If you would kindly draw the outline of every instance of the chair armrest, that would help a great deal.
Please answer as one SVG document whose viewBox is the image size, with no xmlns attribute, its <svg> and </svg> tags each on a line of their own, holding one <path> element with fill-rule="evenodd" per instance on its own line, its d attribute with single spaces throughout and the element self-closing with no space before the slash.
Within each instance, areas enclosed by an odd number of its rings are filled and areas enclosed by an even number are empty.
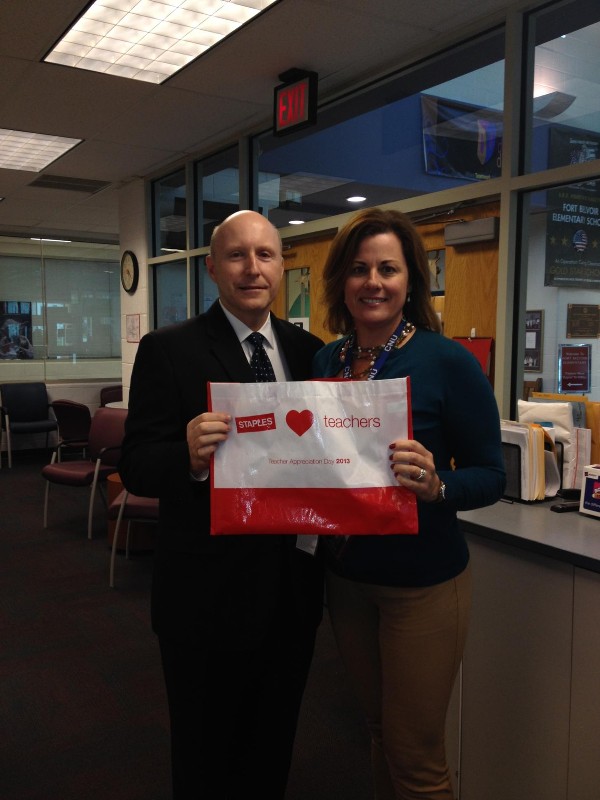
<svg viewBox="0 0 600 800">
<path fill-rule="evenodd" d="M 113 445 L 115 446 L 110 446 L 102 448 L 99 452 L 98 456 L 98 460 L 102 463 L 105 455 L 111 452 L 120 451 L 123 447 L 120 445 Z"/>
</svg>

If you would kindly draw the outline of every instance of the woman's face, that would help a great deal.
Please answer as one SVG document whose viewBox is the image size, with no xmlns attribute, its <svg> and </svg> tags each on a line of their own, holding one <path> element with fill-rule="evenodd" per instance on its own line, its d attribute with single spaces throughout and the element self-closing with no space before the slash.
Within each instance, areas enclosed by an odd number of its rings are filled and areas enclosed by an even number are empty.
<svg viewBox="0 0 600 800">
<path fill-rule="evenodd" d="M 384 344 L 399 323 L 409 288 L 409 269 L 405 259 L 401 242 L 393 232 L 375 234 L 363 240 L 350 266 L 344 289 L 344 301 L 353 319 L 358 335 L 359 344 L 370 347 L 374 344 Z M 378 338 L 376 342 L 370 339 Z"/>
</svg>

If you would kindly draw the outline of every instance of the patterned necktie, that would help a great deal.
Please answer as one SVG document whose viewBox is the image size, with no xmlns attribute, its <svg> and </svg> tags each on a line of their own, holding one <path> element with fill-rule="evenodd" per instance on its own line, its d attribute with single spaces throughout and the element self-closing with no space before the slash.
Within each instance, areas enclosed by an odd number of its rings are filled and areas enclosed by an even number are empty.
<svg viewBox="0 0 600 800">
<path fill-rule="evenodd" d="M 262 334 L 255 332 L 246 338 L 253 345 L 254 349 L 250 362 L 250 366 L 254 374 L 256 382 L 271 382 L 276 380 L 272 364 L 264 348 L 263 344 L 264 338 Z"/>
</svg>

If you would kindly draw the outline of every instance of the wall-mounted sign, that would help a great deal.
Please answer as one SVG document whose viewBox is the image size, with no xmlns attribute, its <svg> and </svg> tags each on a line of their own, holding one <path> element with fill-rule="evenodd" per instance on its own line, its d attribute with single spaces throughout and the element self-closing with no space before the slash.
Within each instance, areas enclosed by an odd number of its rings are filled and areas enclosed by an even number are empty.
<svg viewBox="0 0 600 800">
<path fill-rule="evenodd" d="M 314 124 L 317 116 L 317 97 L 318 75 L 314 72 L 292 69 L 278 76 L 285 82 L 274 89 L 274 116 L 273 129 L 275 135 L 284 135 Z"/>
<path fill-rule="evenodd" d="M 591 364 L 591 344 L 560 344 L 559 348 L 558 361 L 558 393 L 586 393 L 590 391 Z"/>
<path fill-rule="evenodd" d="M 600 283 L 600 183 L 596 181 L 586 181 L 581 183 L 547 190 L 547 201 L 545 286 L 599 289 Z M 600 157 L 600 137 L 598 133 L 552 125 L 549 134 L 549 147 L 548 166 L 553 167 L 586 162 Z"/>
</svg>

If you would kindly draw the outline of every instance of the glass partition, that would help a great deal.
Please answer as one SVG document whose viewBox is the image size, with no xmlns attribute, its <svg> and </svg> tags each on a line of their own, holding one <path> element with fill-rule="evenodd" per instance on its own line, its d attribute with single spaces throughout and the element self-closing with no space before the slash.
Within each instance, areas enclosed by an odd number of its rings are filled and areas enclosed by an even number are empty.
<svg viewBox="0 0 600 800">
<path fill-rule="evenodd" d="M 573 0 L 553 5 L 544 11 L 530 15 L 530 24 L 535 47 L 529 120 L 531 131 L 527 162 L 523 171 L 531 172 L 594 160 L 600 158 L 600 6 L 596 0 Z"/>
<path fill-rule="evenodd" d="M 187 262 L 183 259 L 155 265 L 153 269 L 155 308 L 155 329 L 184 320 L 188 317 L 187 308 Z"/>
<path fill-rule="evenodd" d="M 600 180 L 555 187 L 525 195 L 524 256 L 526 268 L 525 308 L 521 309 L 522 371 L 524 381 L 544 392 L 583 395 L 592 400 L 600 400 Z"/>
<path fill-rule="evenodd" d="M 121 363 L 119 252 L 118 246 L 104 244 L 0 237 L 0 381 L 31 380 L 112 380 L 121 376 Z"/>
<path fill-rule="evenodd" d="M 188 247 L 187 222 L 186 176 L 185 169 L 181 169 L 152 183 L 153 233 L 153 256 L 168 255 L 177 252 L 185 251 Z"/>
<path fill-rule="evenodd" d="M 236 146 L 196 163 L 196 181 L 197 237 L 196 246 L 201 247 L 209 244 L 214 227 L 231 214 L 240 209 L 239 151 L 237 146 Z"/>
<path fill-rule="evenodd" d="M 345 103 L 319 110 L 319 121 L 315 130 L 284 138 L 268 134 L 256 138 L 253 143 L 256 172 L 254 183 L 255 206 L 279 228 L 350 211 L 358 205 L 372 206 L 498 177 L 501 171 L 504 79 L 504 30 L 497 30 L 414 69 Z M 448 79 L 439 83 L 440 75 Z"/>
</svg>

